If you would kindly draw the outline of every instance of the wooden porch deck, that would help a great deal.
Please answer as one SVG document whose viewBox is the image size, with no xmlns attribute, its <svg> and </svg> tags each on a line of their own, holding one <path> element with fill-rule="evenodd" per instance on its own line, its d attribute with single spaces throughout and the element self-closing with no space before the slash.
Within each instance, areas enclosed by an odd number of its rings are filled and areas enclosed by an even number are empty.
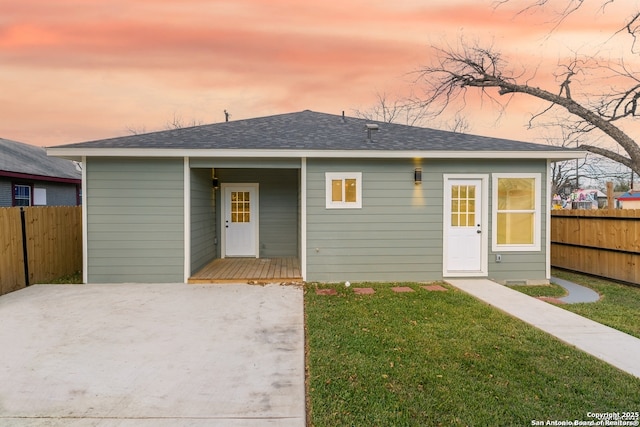
<svg viewBox="0 0 640 427">
<path fill-rule="evenodd" d="M 215 283 L 240 283 L 257 282 L 264 283 L 287 282 L 301 282 L 302 278 L 299 259 L 294 257 L 281 257 L 279 258 L 232 258 L 216 259 L 211 262 L 202 269 L 189 278 L 188 283 L 198 284 Z"/>
</svg>

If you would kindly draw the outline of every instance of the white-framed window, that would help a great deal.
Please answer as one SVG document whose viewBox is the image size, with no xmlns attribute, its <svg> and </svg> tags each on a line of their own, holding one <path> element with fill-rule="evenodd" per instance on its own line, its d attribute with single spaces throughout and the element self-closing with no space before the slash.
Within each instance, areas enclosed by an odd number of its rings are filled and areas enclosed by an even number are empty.
<svg viewBox="0 0 640 427">
<path fill-rule="evenodd" d="M 327 209 L 337 209 L 362 208 L 362 172 L 325 172 L 326 206 Z"/>
<path fill-rule="evenodd" d="M 13 202 L 14 206 L 31 206 L 31 185 L 14 184 L 13 187 Z"/>
<path fill-rule="evenodd" d="M 492 218 L 492 251 L 539 251 L 541 236 L 541 173 L 500 173 L 492 175 L 492 196 L 493 201 Z"/>
</svg>

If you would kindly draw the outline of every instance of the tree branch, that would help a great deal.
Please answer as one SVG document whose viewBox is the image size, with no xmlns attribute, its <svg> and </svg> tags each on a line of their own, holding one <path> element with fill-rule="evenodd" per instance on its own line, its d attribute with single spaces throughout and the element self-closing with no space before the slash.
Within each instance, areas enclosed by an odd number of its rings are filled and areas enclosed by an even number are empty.
<svg viewBox="0 0 640 427">
<path fill-rule="evenodd" d="M 436 49 L 440 56 L 437 66 L 423 69 L 420 78 L 430 86 L 430 95 L 425 102 L 430 105 L 442 102 L 440 112 L 456 97 L 463 96 L 467 88 L 479 88 L 482 96 L 487 96 L 497 104 L 501 104 L 487 89 L 495 88 L 499 96 L 521 94 L 525 94 L 549 102 L 550 106 L 544 110 L 542 114 L 555 106 L 561 107 L 583 122 L 575 129 L 583 133 L 596 128 L 600 130 L 623 148 L 629 157 L 615 155 L 609 150 L 600 151 L 605 155 L 630 167 L 640 174 L 640 145 L 621 128 L 615 125 L 613 121 L 626 116 L 635 116 L 640 96 L 640 82 L 607 102 L 602 102 L 599 107 L 590 107 L 584 105 L 576 99 L 570 88 L 573 77 L 581 70 L 578 66 L 584 62 L 575 59 L 566 66 L 566 70 L 560 75 L 563 79 L 560 83 L 559 93 L 553 93 L 547 90 L 525 84 L 518 83 L 517 79 L 505 73 L 505 66 L 500 54 L 489 49 L 477 47 L 462 46 L 459 52 Z"/>
<path fill-rule="evenodd" d="M 583 144 L 579 146 L 580 149 L 591 152 L 591 153 L 603 156 L 615 161 L 632 169 L 634 169 L 634 165 L 632 161 L 628 158 L 617 153 L 613 151 L 599 147 Z"/>
</svg>

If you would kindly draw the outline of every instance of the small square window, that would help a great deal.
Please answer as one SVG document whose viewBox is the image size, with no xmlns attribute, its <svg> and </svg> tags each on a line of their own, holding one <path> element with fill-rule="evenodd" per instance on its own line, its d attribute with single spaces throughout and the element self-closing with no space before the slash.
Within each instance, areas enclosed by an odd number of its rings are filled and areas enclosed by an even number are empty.
<svg viewBox="0 0 640 427">
<path fill-rule="evenodd" d="M 359 172 L 328 172 L 325 174 L 326 182 L 326 209 L 337 209 L 362 208 L 362 192 L 361 194 L 362 174 Z"/>
</svg>

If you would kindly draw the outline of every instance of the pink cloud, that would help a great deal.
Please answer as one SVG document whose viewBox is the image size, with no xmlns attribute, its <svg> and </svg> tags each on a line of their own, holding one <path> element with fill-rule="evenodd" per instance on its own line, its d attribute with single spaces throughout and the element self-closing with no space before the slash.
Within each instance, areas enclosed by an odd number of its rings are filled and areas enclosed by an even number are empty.
<svg viewBox="0 0 640 427">
<path fill-rule="evenodd" d="M 2 116 L 12 119 L 0 125 L 0 135 L 44 145 L 101 137 L 122 131 L 128 125 L 143 125 L 149 129 L 163 126 L 173 112 L 214 117 L 225 108 L 235 107 L 234 117 L 239 118 L 309 108 L 338 113 L 375 103 L 375 91 L 400 94 L 408 90 L 409 73 L 428 62 L 428 45 L 441 40 L 456 41 L 460 34 L 497 39 L 496 45 L 507 53 L 530 55 L 532 39 L 540 44 L 548 30 L 545 16 L 518 16 L 510 8 L 491 9 L 489 1 L 423 1 L 401 0 L 392 3 L 360 0 L 345 2 L 301 2 L 297 0 L 242 0 L 232 1 L 188 0 L 55 0 L 0 0 L 0 60 L 4 64 L 0 73 Z M 571 21 L 567 28 L 572 33 L 589 34 L 594 30 L 588 24 Z M 616 22 L 613 15 L 598 21 L 597 31 L 610 32 Z M 557 53 L 552 53 L 555 64 Z"/>
</svg>

